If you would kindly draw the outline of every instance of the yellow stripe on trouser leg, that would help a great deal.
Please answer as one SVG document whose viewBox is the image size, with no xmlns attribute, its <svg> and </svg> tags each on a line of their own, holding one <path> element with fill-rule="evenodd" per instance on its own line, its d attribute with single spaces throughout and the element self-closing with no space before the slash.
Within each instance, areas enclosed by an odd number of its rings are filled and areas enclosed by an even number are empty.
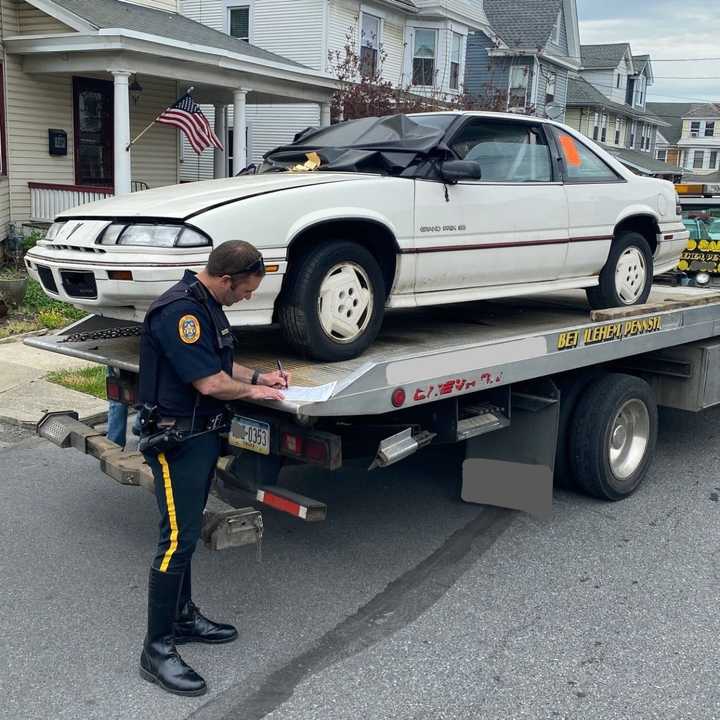
<svg viewBox="0 0 720 720">
<path fill-rule="evenodd" d="M 178 531 L 169 465 L 168 464 L 164 453 L 160 453 L 158 457 L 162 470 L 164 485 L 166 503 L 170 526 L 171 531 L 170 536 L 170 544 L 163 558 L 160 568 L 160 572 L 166 572 L 172 557 L 177 547 L 178 541 Z"/>
</svg>

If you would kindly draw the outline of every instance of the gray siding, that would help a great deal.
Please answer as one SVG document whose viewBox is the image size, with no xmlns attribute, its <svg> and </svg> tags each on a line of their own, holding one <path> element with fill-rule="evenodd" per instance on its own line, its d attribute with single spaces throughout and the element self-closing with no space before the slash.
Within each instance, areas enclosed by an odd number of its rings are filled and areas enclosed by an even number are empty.
<svg viewBox="0 0 720 720">
<path fill-rule="evenodd" d="M 489 57 L 486 51 L 496 46 L 484 33 L 478 32 L 468 37 L 466 61 L 465 82 L 465 88 L 467 93 L 474 97 L 484 97 L 488 95 L 494 90 L 500 90 L 506 93 L 508 87 L 510 60 L 506 58 Z"/>
<path fill-rule="evenodd" d="M 568 46 L 568 37 L 566 20 L 564 6 L 561 4 L 560 41 L 559 45 L 556 45 L 550 38 L 545 48 L 550 52 L 557 55 L 567 56 L 569 51 Z"/>
<path fill-rule="evenodd" d="M 555 103 L 560 104 L 564 109 L 567 101 L 568 71 L 555 65 L 544 62 L 540 62 L 540 75 L 538 81 L 536 112 L 537 116 L 544 116 L 545 110 L 545 101 L 547 85 L 547 78 L 550 73 L 554 73 L 556 76 Z M 562 115 L 558 120 L 563 121 Z"/>
</svg>

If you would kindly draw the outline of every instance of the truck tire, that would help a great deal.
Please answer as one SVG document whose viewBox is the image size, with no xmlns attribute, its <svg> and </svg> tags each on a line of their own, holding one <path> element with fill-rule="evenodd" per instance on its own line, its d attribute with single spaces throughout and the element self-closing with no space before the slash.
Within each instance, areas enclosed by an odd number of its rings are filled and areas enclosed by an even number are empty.
<svg viewBox="0 0 720 720">
<path fill-rule="evenodd" d="M 326 242 L 291 260 L 285 285 L 279 301 L 278 318 L 285 338 L 301 355 L 322 361 L 333 362 L 355 358 L 367 349 L 376 337 L 382 324 L 386 295 L 382 273 L 377 262 L 370 252 L 356 243 L 345 241 Z"/>
<path fill-rule="evenodd" d="M 658 420 L 657 406 L 653 390 L 644 380 L 630 375 L 611 373 L 596 379 L 585 390 L 578 401 L 570 428 L 569 451 L 572 472 L 577 486 L 591 496 L 612 501 L 623 499 L 633 493 L 641 483 L 652 461 L 656 444 Z"/>
<path fill-rule="evenodd" d="M 571 466 L 569 454 L 569 436 L 578 400 L 587 386 L 600 375 L 605 375 L 606 371 L 600 368 L 591 368 L 578 372 L 572 372 L 556 377 L 555 382 L 560 392 L 560 406 L 557 447 L 554 468 L 554 483 L 556 487 L 569 491 L 577 489 Z"/>
<path fill-rule="evenodd" d="M 589 288 L 585 291 L 592 309 L 600 309 L 631 306 L 645 303 L 649 295 L 653 280 L 653 260 L 650 248 L 644 236 L 636 232 L 623 232 L 613 242 L 606 262 L 599 276 L 599 286 Z"/>
</svg>

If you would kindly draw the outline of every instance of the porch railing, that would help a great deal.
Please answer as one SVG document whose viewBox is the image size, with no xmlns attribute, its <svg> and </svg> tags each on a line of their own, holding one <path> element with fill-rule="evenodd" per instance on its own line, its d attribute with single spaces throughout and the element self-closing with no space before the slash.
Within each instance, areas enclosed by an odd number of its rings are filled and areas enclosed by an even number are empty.
<svg viewBox="0 0 720 720">
<path fill-rule="evenodd" d="M 29 184 L 31 199 L 31 222 L 46 223 L 52 223 L 55 217 L 60 213 L 71 208 L 113 196 L 112 188 L 100 186 L 86 186 L 31 182 Z M 132 192 L 149 189 L 147 183 L 140 181 L 133 181 L 131 186 Z"/>
</svg>

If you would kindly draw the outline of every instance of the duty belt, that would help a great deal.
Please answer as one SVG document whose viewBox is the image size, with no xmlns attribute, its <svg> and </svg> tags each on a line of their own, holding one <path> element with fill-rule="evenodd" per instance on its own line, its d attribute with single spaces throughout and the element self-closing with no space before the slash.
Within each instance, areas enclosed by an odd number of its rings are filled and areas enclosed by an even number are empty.
<svg viewBox="0 0 720 720">
<path fill-rule="evenodd" d="M 191 433 L 209 431 L 221 429 L 226 424 L 226 414 L 222 412 L 212 416 L 188 417 L 161 417 L 158 423 L 158 428 L 166 428 L 173 427 L 182 432 L 189 432 Z"/>
</svg>

